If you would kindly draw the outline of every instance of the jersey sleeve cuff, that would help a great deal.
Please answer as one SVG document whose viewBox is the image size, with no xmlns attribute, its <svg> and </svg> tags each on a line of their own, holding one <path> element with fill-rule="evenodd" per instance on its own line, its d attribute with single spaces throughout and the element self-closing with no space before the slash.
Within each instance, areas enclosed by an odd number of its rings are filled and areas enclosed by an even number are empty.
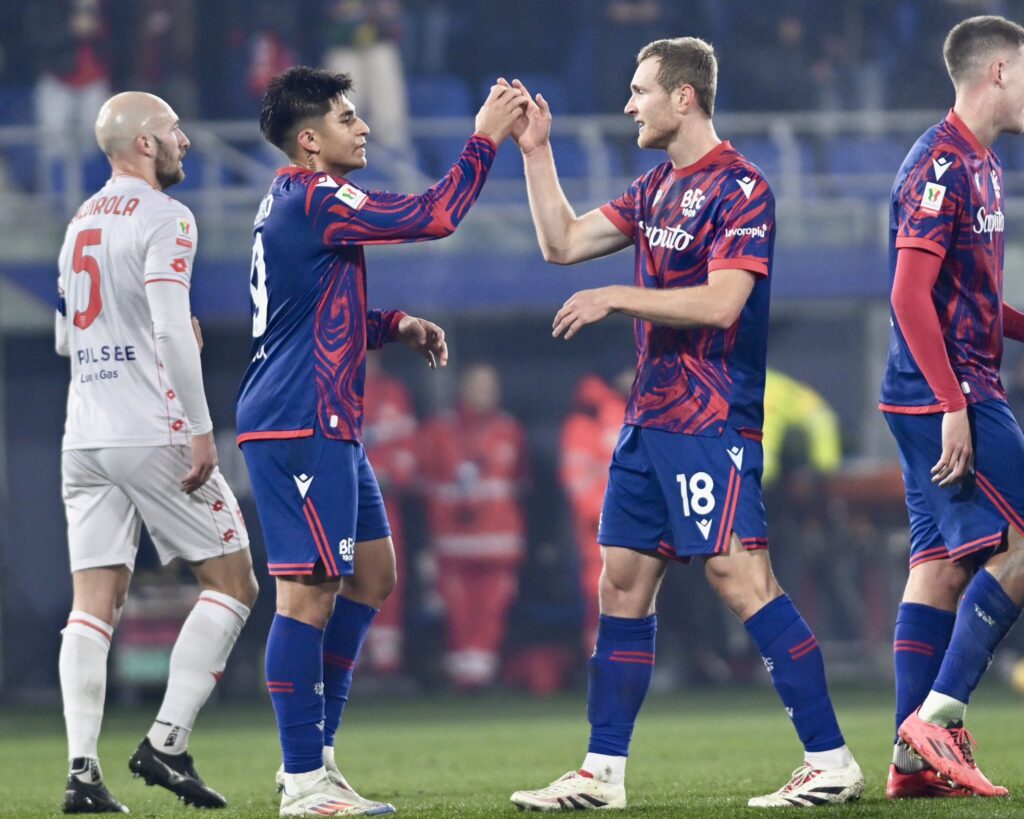
<svg viewBox="0 0 1024 819">
<path fill-rule="evenodd" d="M 761 277 L 768 277 L 768 267 L 766 262 L 762 259 L 755 257 L 737 257 L 721 259 L 713 259 L 709 261 L 708 266 L 709 272 L 723 269 L 737 269 L 747 271 Z"/>
<path fill-rule="evenodd" d="M 495 151 L 497 151 L 498 145 L 494 139 L 489 135 L 485 133 L 480 131 L 475 131 L 471 138 L 478 138 L 489 143 Z"/>
<path fill-rule="evenodd" d="M 942 260 L 947 255 L 948 249 L 941 244 L 932 240 L 916 237 L 908 237 L 898 236 L 895 241 L 895 249 L 911 248 L 923 250 L 937 256 Z"/>
<path fill-rule="evenodd" d="M 387 327 L 384 336 L 386 342 L 394 342 L 398 340 L 399 334 L 399 326 L 401 322 L 408 314 L 403 311 L 398 310 L 392 312 L 389 318 Z"/>
<path fill-rule="evenodd" d="M 600 207 L 600 212 L 617 228 L 626 236 L 632 239 L 634 235 L 634 226 L 626 220 L 608 203 Z"/>
</svg>

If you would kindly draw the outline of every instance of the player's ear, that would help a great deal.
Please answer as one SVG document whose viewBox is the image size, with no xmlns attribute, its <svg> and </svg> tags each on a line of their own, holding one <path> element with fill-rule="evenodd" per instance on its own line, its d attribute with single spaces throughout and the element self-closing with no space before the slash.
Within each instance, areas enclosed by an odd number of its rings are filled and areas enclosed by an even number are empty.
<svg viewBox="0 0 1024 819">
<path fill-rule="evenodd" d="M 692 85 L 684 84 L 677 89 L 673 94 L 676 110 L 681 113 L 685 113 L 687 109 L 691 107 L 695 100 L 695 93 Z"/>
<path fill-rule="evenodd" d="M 303 128 L 296 136 L 296 141 L 299 148 L 307 153 L 316 154 L 320 153 L 319 137 L 316 131 L 311 128 Z"/>
</svg>

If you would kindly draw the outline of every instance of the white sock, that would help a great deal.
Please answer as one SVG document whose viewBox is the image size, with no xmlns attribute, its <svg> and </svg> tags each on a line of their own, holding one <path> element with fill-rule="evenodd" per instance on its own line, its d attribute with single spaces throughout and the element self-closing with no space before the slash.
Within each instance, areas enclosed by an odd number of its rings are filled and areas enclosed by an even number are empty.
<svg viewBox="0 0 1024 819">
<path fill-rule="evenodd" d="M 899 741 L 894 746 L 893 758 L 892 761 L 898 771 L 902 773 L 915 773 L 924 770 L 928 767 L 927 763 L 908 745 L 904 741 Z"/>
<path fill-rule="evenodd" d="M 182 753 L 187 749 L 189 735 L 199 711 L 211 694 L 226 664 L 229 655 L 249 614 L 249 608 L 228 595 L 208 590 L 202 592 L 182 627 L 171 654 L 169 675 L 165 697 L 155 721 L 147 735 L 155 749 L 168 753 Z"/>
<path fill-rule="evenodd" d="M 327 770 L 337 769 L 335 754 L 335 748 L 332 746 L 327 746 L 325 745 L 323 749 L 323 759 L 324 765 Z"/>
<path fill-rule="evenodd" d="M 624 780 L 627 757 L 623 756 L 614 756 L 592 753 L 588 752 L 580 769 L 592 774 L 597 780 L 611 784 L 622 784 Z"/>
<path fill-rule="evenodd" d="M 59 670 L 68 743 L 69 760 L 80 758 L 98 758 L 97 745 L 103 716 L 107 669 L 107 661 L 113 629 L 110 625 L 91 615 L 78 611 L 72 611 L 64 628 L 59 658 Z"/>
<path fill-rule="evenodd" d="M 287 795 L 292 796 L 297 796 L 309 790 L 321 779 L 327 776 L 325 768 L 323 767 L 313 771 L 295 774 L 284 772 L 284 790 Z"/>
<path fill-rule="evenodd" d="M 818 770 L 833 770 L 847 767 L 854 763 L 854 758 L 845 744 L 838 748 L 820 752 L 805 752 L 805 762 Z"/>
<path fill-rule="evenodd" d="M 919 710 L 919 717 L 924 721 L 944 726 L 957 722 L 963 723 L 966 714 L 967 704 L 951 697 L 931 690 Z"/>
</svg>

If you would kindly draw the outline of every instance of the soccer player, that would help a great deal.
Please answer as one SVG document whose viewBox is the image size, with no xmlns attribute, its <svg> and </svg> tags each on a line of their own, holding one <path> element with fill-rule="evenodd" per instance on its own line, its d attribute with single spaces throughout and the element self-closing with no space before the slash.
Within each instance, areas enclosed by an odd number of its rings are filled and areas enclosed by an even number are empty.
<svg viewBox="0 0 1024 819">
<path fill-rule="evenodd" d="M 666 151 L 669 159 L 636 180 L 622 196 L 577 218 L 559 185 L 549 138 L 552 114 L 540 93 L 513 134 L 523 154 L 531 210 L 544 258 L 558 264 L 573 264 L 635 246 L 635 285 L 582 290 L 569 298 L 555 316 L 553 336 L 569 338 L 616 311 L 634 317 L 638 367 L 611 466 L 598 537 L 603 552 L 598 637 L 589 668 L 590 744 L 582 766 L 541 790 L 516 792 L 510 799 L 521 808 L 552 810 L 626 806 L 624 779 L 631 732 L 650 683 L 655 659 L 655 597 L 669 560 L 702 557 L 708 582 L 745 626 L 757 646 L 805 749 L 804 761 L 779 791 L 749 800 L 751 807 L 806 806 L 850 801 L 862 794 L 863 777 L 841 734 L 828 693 L 821 651 L 810 629 L 772 574 L 760 482 L 762 466 L 761 434 L 771 267 L 775 227 L 773 193 L 759 170 L 717 136 L 712 122 L 718 65 L 710 44 L 689 37 L 654 41 L 640 51 L 625 113 L 637 122 L 640 147 Z"/>
<path fill-rule="evenodd" d="M 162 192 L 184 178 L 182 160 L 190 144 L 175 113 L 165 101 L 146 93 L 128 92 L 111 97 L 101 108 L 96 123 L 96 139 L 110 161 L 112 176 L 103 188 L 83 203 L 69 224 L 59 260 L 61 305 L 56 321 L 56 350 L 72 360 L 62 460 L 63 497 L 67 515 L 74 602 L 62 638 L 59 667 L 71 764 L 64 800 L 64 812 L 128 812 L 104 787 L 96 750 L 105 696 L 107 656 L 132 577 L 141 525 L 145 523 L 164 565 L 176 557 L 188 562 L 202 590 L 173 647 L 166 693 L 155 722 L 129 761 L 129 768 L 149 784 L 159 784 L 197 807 L 225 807 L 225 799 L 202 782 L 186 749 L 196 715 L 212 691 L 258 594 L 244 524 L 236 500 L 220 472 L 202 380 L 199 343 L 190 318 L 189 288 L 198 237 L 190 210 Z"/>
<path fill-rule="evenodd" d="M 422 196 L 362 191 L 346 178 L 366 165 L 369 129 L 348 97 L 352 84 L 348 76 L 298 66 L 272 79 L 261 103 L 261 131 L 293 164 L 279 170 L 255 218 L 252 273 L 253 356 L 240 388 L 237 411 L 239 439 L 247 462 L 266 543 L 270 573 L 276 577 L 277 611 L 266 646 L 266 674 L 283 748 L 281 815 L 353 815 L 392 812 L 392 806 L 363 799 L 346 783 L 334 760 L 334 738 L 348 696 L 358 652 L 373 618 L 395 584 L 395 557 L 380 491 L 360 441 L 366 350 L 399 340 L 426 357 L 431 366 L 447 364 L 447 347 L 442 329 L 433 323 L 397 311 L 367 310 L 364 246 L 437 239 L 452 233 L 480 193 L 497 149 L 527 102 L 519 90 L 495 86 L 476 117 L 476 131 L 449 172 Z"/>
<path fill-rule="evenodd" d="M 974 763 L 969 734 L 962 728 L 967 704 L 1001 639 L 1017 619 L 1024 596 L 1024 437 L 1007 404 L 999 373 L 1004 336 L 1024 341 L 1024 315 L 1003 302 L 1004 217 L 1001 167 L 990 146 L 1001 133 L 1024 131 L 1024 27 L 995 16 L 968 18 L 949 31 L 943 53 L 955 90 L 955 105 L 946 118 L 922 135 L 903 162 L 892 189 L 890 221 L 892 330 L 880 406 L 899 447 L 911 528 L 910 569 L 894 635 L 897 740 L 887 788 L 889 798 L 1007 794 L 1005 789 L 992 785 Z"/>
</svg>

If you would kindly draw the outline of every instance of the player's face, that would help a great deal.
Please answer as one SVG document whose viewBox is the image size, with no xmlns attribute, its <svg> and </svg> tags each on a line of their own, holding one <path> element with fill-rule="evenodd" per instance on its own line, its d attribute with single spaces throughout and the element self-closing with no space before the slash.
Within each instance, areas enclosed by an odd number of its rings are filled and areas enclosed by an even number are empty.
<svg viewBox="0 0 1024 819">
<path fill-rule="evenodd" d="M 356 115 L 354 105 L 343 95 L 332 103 L 331 108 L 317 127 L 320 145 L 319 157 L 321 169 L 337 175 L 343 175 L 367 166 L 366 143 L 370 130 L 366 123 Z"/>
<path fill-rule="evenodd" d="M 631 116 L 638 127 L 638 145 L 642 148 L 665 149 L 676 135 L 679 125 L 679 117 L 672 104 L 671 95 L 656 81 L 661 59 L 653 57 L 645 60 L 638 65 L 631 83 L 631 95 L 624 110 L 627 115 Z"/>
<path fill-rule="evenodd" d="M 190 145 L 190 141 L 180 127 L 180 122 L 172 110 L 168 109 L 167 115 L 161 117 L 151 135 L 157 146 L 155 162 L 155 177 L 161 188 L 165 189 L 182 181 L 185 177 L 183 159 Z"/>
</svg>

